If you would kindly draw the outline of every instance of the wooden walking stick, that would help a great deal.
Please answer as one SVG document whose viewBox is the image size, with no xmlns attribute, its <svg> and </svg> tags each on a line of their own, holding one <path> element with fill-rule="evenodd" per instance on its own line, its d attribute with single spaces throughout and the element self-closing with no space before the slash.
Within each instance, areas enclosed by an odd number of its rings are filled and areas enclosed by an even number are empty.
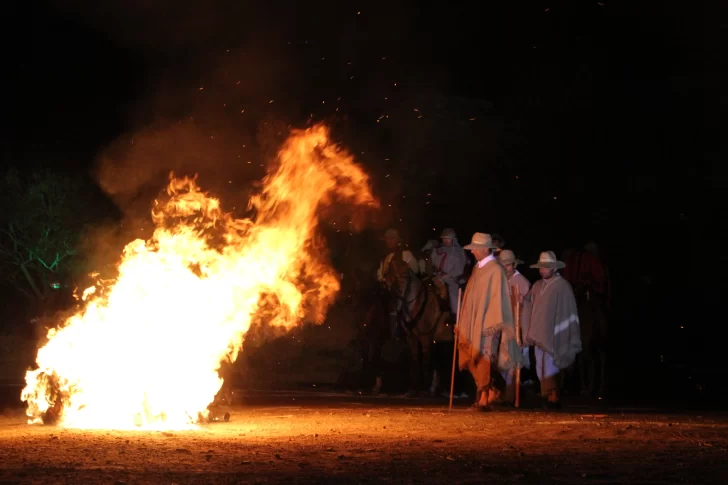
<svg viewBox="0 0 728 485">
<path fill-rule="evenodd" d="M 452 411 L 454 388 L 454 382 L 456 361 L 458 342 L 458 333 L 453 333 L 454 340 L 453 357 L 451 377 L 450 395 L 449 404 L 449 411 Z M 459 322 L 461 302 L 462 290 L 463 289 L 459 288 L 458 295 L 457 307 L 456 316 L 456 328 Z"/>
<path fill-rule="evenodd" d="M 522 341 L 520 323 L 520 294 L 518 286 L 513 286 L 511 289 L 511 297 L 515 322 L 516 341 L 520 352 L 522 345 Z M 520 365 L 516 367 L 515 374 L 515 407 L 520 408 L 520 391 L 521 369 Z"/>
</svg>

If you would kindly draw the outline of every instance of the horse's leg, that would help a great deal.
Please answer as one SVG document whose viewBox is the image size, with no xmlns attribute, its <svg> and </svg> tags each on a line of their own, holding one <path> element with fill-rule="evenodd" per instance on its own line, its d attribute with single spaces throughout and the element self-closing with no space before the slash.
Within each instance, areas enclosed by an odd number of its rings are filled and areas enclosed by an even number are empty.
<svg viewBox="0 0 728 485">
<path fill-rule="evenodd" d="M 371 392 L 375 395 L 378 395 L 381 391 L 383 383 L 384 366 L 383 355 L 383 351 L 384 345 L 389 335 L 388 331 L 381 329 L 377 331 L 373 331 L 373 338 L 371 355 L 372 365 L 371 364 L 374 376 L 374 385 Z"/>
<path fill-rule="evenodd" d="M 373 367 L 372 362 L 374 341 L 371 327 L 376 309 L 373 305 L 368 308 L 364 314 L 362 326 L 359 330 L 359 348 L 361 363 L 359 370 L 359 375 L 355 382 L 352 382 L 354 389 L 362 389 L 367 386 L 373 372 Z"/>
<path fill-rule="evenodd" d="M 448 361 L 446 355 L 447 343 L 438 342 L 432 344 L 432 348 L 430 356 L 432 372 L 432 379 L 430 389 L 430 393 L 432 396 L 436 395 L 437 391 L 445 385 L 449 384 L 449 369 L 445 369 L 445 363 Z"/>
<path fill-rule="evenodd" d="M 579 361 L 579 375 L 581 383 L 581 395 L 592 395 L 594 390 L 595 366 L 594 358 L 597 329 L 597 324 L 592 303 L 588 300 L 584 299 L 580 299 L 578 303 L 578 309 L 580 313 L 580 325 L 582 345 L 582 350 Z"/>
<path fill-rule="evenodd" d="M 596 350 L 598 354 L 599 391 L 598 392 L 599 397 L 604 397 L 607 391 L 606 372 L 606 365 L 608 337 L 608 333 L 609 319 L 600 300 L 598 308 L 599 310 L 599 327 L 600 329 L 599 334 L 598 347 Z"/>
<path fill-rule="evenodd" d="M 418 339 L 422 350 L 421 359 L 421 371 L 424 378 L 424 382 L 429 383 L 433 383 L 434 377 L 432 355 L 433 342 L 431 336 L 426 335 Z M 433 394 L 437 391 L 431 389 L 431 394 Z"/>
<path fill-rule="evenodd" d="M 600 376 L 599 397 L 605 397 L 607 387 L 606 382 L 606 351 L 599 351 L 599 370 Z"/>
<path fill-rule="evenodd" d="M 580 390 L 582 395 L 590 395 L 591 393 L 593 378 L 593 367 L 594 365 L 591 348 L 587 345 L 578 356 L 577 365 L 578 363 L 578 370 L 580 381 Z"/>
<path fill-rule="evenodd" d="M 421 357 L 420 344 L 419 339 L 414 335 L 408 332 L 407 339 L 410 351 L 410 380 L 409 389 L 407 394 L 412 397 L 416 396 L 420 389 L 421 377 Z"/>
</svg>

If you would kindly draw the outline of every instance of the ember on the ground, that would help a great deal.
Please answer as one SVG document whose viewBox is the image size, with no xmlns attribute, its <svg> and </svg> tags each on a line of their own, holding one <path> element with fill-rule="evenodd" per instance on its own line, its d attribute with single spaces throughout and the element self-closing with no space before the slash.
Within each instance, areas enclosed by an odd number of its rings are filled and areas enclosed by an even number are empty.
<svg viewBox="0 0 728 485">
<path fill-rule="evenodd" d="M 472 483 L 551 483 L 568 484 L 601 483 L 724 483 L 728 472 L 728 415 L 701 416 L 646 414 L 625 414 L 620 412 L 578 413 L 549 413 L 521 410 L 475 413 L 460 408 L 450 412 L 441 407 L 391 406 L 368 402 L 333 406 L 300 406 L 232 407 L 230 423 L 214 423 L 192 432 L 129 432 L 69 430 L 46 426 L 27 426 L 21 411 L 0 418 L 0 483 L 170 484 L 289 483 Z"/>
</svg>

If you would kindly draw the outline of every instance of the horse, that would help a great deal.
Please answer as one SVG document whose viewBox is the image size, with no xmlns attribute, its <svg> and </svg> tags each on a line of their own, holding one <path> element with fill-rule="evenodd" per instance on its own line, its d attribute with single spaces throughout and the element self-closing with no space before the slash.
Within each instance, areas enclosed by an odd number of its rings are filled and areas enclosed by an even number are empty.
<svg viewBox="0 0 728 485">
<path fill-rule="evenodd" d="M 391 293 L 396 311 L 396 324 L 404 331 L 410 352 L 410 381 L 407 396 L 415 397 L 422 388 L 422 384 L 432 382 L 433 373 L 432 356 L 433 344 L 438 340 L 452 342 L 453 337 L 452 328 L 448 326 L 450 312 L 443 309 L 435 290 L 428 284 L 419 278 L 402 259 L 402 251 L 399 247 L 394 254 L 384 276 L 385 284 Z"/>
</svg>

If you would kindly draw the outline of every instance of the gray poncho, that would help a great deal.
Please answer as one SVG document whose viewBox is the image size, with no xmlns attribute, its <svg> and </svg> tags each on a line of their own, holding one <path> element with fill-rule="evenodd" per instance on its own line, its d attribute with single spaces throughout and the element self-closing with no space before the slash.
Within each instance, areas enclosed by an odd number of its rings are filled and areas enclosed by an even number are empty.
<svg viewBox="0 0 728 485">
<path fill-rule="evenodd" d="M 569 367 L 574 361 L 576 356 L 582 350 L 578 315 L 575 298 L 571 285 L 563 278 L 557 274 L 548 280 L 540 280 L 534 284 L 529 294 L 531 309 L 529 321 L 524 326 L 528 329 L 525 339 L 526 344 L 535 344 L 552 355 L 555 366 L 561 369 Z"/>
</svg>

